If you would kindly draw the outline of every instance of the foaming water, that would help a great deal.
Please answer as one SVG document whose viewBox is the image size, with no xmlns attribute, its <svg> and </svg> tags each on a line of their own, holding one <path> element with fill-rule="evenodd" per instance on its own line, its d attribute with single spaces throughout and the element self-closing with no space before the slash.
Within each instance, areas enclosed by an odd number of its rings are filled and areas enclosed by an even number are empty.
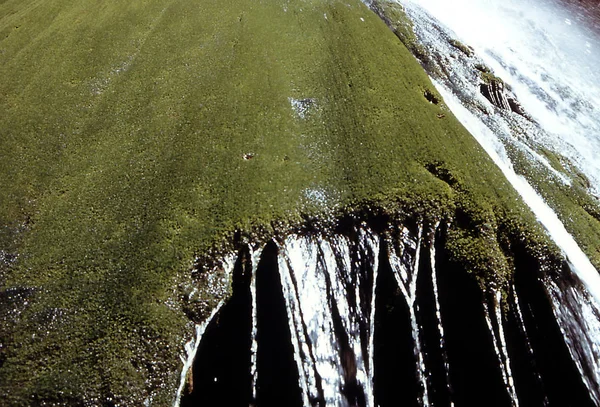
<svg viewBox="0 0 600 407">
<path fill-rule="evenodd" d="M 455 33 L 458 39 L 473 47 L 475 51 L 494 72 L 508 83 L 525 109 L 548 133 L 543 140 L 537 141 L 571 159 L 590 179 L 593 191 L 597 196 L 600 192 L 600 69 L 600 40 L 591 28 L 584 25 L 576 15 L 551 0 L 491 0 L 487 1 L 459 0 L 450 2 L 442 0 L 408 0 L 407 4 L 411 3 L 420 6 Z"/>
</svg>

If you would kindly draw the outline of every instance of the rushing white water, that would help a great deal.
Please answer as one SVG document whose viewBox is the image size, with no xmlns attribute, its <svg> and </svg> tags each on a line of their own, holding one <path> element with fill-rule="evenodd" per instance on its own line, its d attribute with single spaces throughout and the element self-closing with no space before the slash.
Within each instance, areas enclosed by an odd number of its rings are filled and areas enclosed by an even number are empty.
<svg viewBox="0 0 600 407">
<path fill-rule="evenodd" d="M 505 147 L 506 140 L 510 139 L 509 144 L 524 144 L 514 140 L 510 128 L 513 124 L 526 125 L 519 117 L 511 117 L 507 118 L 500 114 L 483 113 L 470 102 L 494 109 L 480 93 L 477 84 L 470 83 L 473 69 L 468 63 L 448 60 L 444 68 L 451 73 L 452 83 L 432 80 L 448 107 L 476 139 L 501 170 L 506 177 L 548 231 L 552 238 L 567 256 L 574 270 L 600 305 L 600 276 L 589 260 L 569 233 L 557 215 L 529 183 L 516 173 Z M 441 27 L 440 22 L 429 14 L 430 10 L 436 15 L 450 7 L 441 5 L 438 10 L 436 0 L 425 0 L 418 5 L 410 0 L 405 4 L 410 17 L 414 19 L 417 36 L 430 48 L 443 55 L 450 53 L 448 39 L 454 37 L 451 27 Z M 481 37 L 491 35 L 480 24 L 480 19 L 486 20 L 484 15 L 480 16 L 485 11 L 487 6 L 473 6 L 473 17 L 475 21 L 470 29 L 462 26 L 468 23 L 454 11 L 450 12 L 454 17 L 443 14 L 441 22 L 447 21 L 460 30 L 464 31 L 467 37 L 473 36 L 477 29 L 483 30 Z M 528 131 L 528 136 L 544 134 L 550 137 L 546 131 Z M 459 86 L 461 94 L 460 99 L 449 86 Z M 460 0 L 457 9 L 461 9 L 461 4 L 465 7 L 464 0 Z M 590 132 L 586 137 L 594 138 L 596 133 Z M 494 10 L 495 1 L 491 1 L 489 7 Z M 600 159 L 593 161 L 600 166 Z M 490 50 L 481 50 L 485 55 Z M 588 153 L 595 150 L 585 149 Z M 490 23 L 492 33 L 494 25 Z M 561 143 L 555 142 L 560 147 Z"/>
<path fill-rule="evenodd" d="M 361 348 L 359 320 L 363 317 L 359 304 L 360 296 L 359 290 L 360 285 L 357 280 L 351 264 L 350 249 L 350 243 L 347 238 L 334 237 L 331 244 L 325 241 L 320 243 L 324 263 L 328 272 L 330 292 L 332 293 L 340 320 L 347 335 L 349 357 L 355 360 L 356 380 L 366 394 L 372 393 L 371 383 L 366 367 L 366 361 Z M 355 305 L 351 305 L 349 301 L 351 297 L 357 300 Z"/>
<path fill-rule="evenodd" d="M 462 105 L 450 90 L 438 83 L 434 82 L 449 108 L 478 141 L 501 170 L 507 179 L 519 193 L 525 202 L 532 210 L 555 242 L 564 252 L 575 271 L 585 284 L 598 303 L 600 303 L 600 276 L 587 257 L 566 229 L 556 214 L 528 182 L 516 173 L 511 162 L 506 153 L 503 146 L 492 131 L 487 127 L 474 115 Z"/>
<path fill-rule="evenodd" d="M 294 346 L 294 357 L 300 373 L 300 387 L 303 394 L 304 404 L 308 406 L 310 401 L 322 399 L 325 405 L 337 406 L 354 405 L 348 398 L 357 392 L 362 394 L 368 406 L 373 406 L 372 336 L 373 328 L 371 302 L 361 297 L 361 292 L 375 292 L 371 286 L 360 288 L 371 279 L 366 281 L 358 275 L 363 255 L 376 269 L 379 243 L 371 231 L 359 231 L 357 263 L 352 263 L 352 244 L 348 238 L 341 235 L 333 236 L 327 239 L 293 235 L 288 237 L 282 245 L 278 263 Z M 364 354 L 361 339 L 361 330 L 368 326 L 369 352 Z"/>
<path fill-rule="evenodd" d="M 485 61 L 495 69 L 497 74 L 513 80 L 511 86 L 528 112 L 547 130 L 530 134 L 544 135 L 560 152 L 572 158 L 587 174 L 597 189 L 599 159 L 594 156 L 600 150 L 597 117 L 589 101 L 599 93 L 589 97 L 582 91 L 587 85 L 585 80 L 595 76 L 577 64 L 571 69 L 559 63 L 567 52 L 572 52 L 564 41 L 553 42 L 556 28 L 543 18 L 556 18 L 543 8 L 518 14 L 522 7 L 510 1 L 499 5 L 495 0 L 473 6 L 470 13 L 459 15 L 455 10 L 463 10 L 469 2 L 461 1 L 447 5 L 434 0 L 424 0 L 419 3 L 426 11 L 411 1 L 406 5 L 410 16 L 416 20 L 416 34 L 430 46 L 444 55 L 448 53 L 448 38 L 458 38 L 473 46 Z M 557 215 L 527 181 L 516 173 L 505 147 L 506 140 L 511 137 L 510 119 L 501 114 L 483 114 L 468 103 L 481 98 L 476 85 L 470 83 L 467 77 L 472 69 L 460 62 L 448 62 L 447 68 L 451 73 L 453 84 L 434 80 L 434 84 L 450 109 L 477 140 L 531 209 L 567 258 L 571 269 L 584 285 L 557 287 L 546 281 L 546 287 L 553 299 L 554 311 L 570 352 L 592 397 L 598 403 L 600 399 L 600 368 L 598 364 L 600 344 L 599 316 L 600 312 L 600 275 L 561 222 Z M 529 42 L 526 46 L 519 41 L 512 42 L 513 49 L 509 49 L 515 31 Z M 504 14 L 511 5 L 517 14 L 507 21 Z M 426 13 L 434 14 L 443 23 L 450 24 L 450 28 L 444 28 Z M 509 370 L 504 370 L 509 392 L 514 397 L 509 378 Z M 460 83 L 460 97 L 455 94 L 451 86 Z M 530 98 L 521 87 L 529 89 L 536 98 Z M 532 51 L 532 45 L 551 55 Z M 527 21 L 529 29 L 519 26 Z M 502 356 L 501 348 L 497 342 L 498 354 Z M 567 127 L 572 129 L 570 133 L 564 133 Z M 497 36 L 503 39 L 501 45 L 497 40 Z M 588 90 L 594 90 L 595 82 Z M 568 299 L 569 307 L 563 306 Z M 548 50 L 552 45 L 554 54 Z M 499 21 L 504 28 L 499 30 Z M 578 346 L 583 341 L 587 346 Z"/>
<path fill-rule="evenodd" d="M 307 242 L 298 240 L 295 236 L 290 236 L 284 243 L 282 250 L 284 254 L 278 257 L 278 262 L 282 287 L 282 291 L 286 302 L 290 331 L 292 336 L 292 343 L 294 350 L 294 357 L 299 373 L 300 387 L 304 406 L 310 405 L 310 399 L 318 399 L 319 394 L 314 366 L 314 359 L 304 333 L 304 324 L 297 287 L 294 279 L 293 268 L 295 264 L 301 266 L 306 263 L 303 259 L 308 253 L 312 258 L 313 252 L 307 253 L 305 245 Z M 308 264 L 312 261 L 309 259 Z"/>
<path fill-rule="evenodd" d="M 456 0 L 451 2 L 443 0 L 406 0 L 408 7 L 419 5 L 452 31 L 458 39 L 473 47 L 478 56 L 511 86 L 519 101 L 525 109 L 546 131 L 543 140 L 537 140 L 550 149 L 568 157 L 589 177 L 596 196 L 600 191 L 600 69 L 600 38 L 552 0 Z"/>
<path fill-rule="evenodd" d="M 334 333 L 334 322 L 331 308 L 328 303 L 330 297 L 328 287 L 328 270 L 326 264 L 322 263 L 323 259 L 320 255 L 320 249 L 318 243 L 309 237 L 299 237 L 288 238 L 285 251 L 288 256 L 290 271 L 295 279 L 297 300 L 303 321 L 304 328 L 301 332 L 305 334 L 310 346 L 314 366 L 321 379 L 322 395 L 327 405 L 343 405 L 347 404 L 338 390 L 343 387 L 343 369 L 338 354 L 340 353 L 339 344 Z"/>
</svg>

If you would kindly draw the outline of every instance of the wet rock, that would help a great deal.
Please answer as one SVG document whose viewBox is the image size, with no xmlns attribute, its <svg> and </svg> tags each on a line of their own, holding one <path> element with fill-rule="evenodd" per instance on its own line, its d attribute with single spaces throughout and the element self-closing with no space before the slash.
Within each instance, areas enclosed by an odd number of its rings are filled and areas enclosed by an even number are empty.
<svg viewBox="0 0 600 407">
<path fill-rule="evenodd" d="M 435 94 L 435 93 L 428 89 L 427 88 L 424 92 L 424 96 L 430 103 L 435 104 L 439 104 L 440 100 L 439 96 Z"/>
<path fill-rule="evenodd" d="M 449 42 L 452 46 L 459 50 L 467 56 L 469 57 L 473 56 L 473 48 L 457 40 L 453 39 L 452 38 Z"/>
<path fill-rule="evenodd" d="M 495 79 L 491 79 L 488 83 L 482 83 L 480 86 L 480 92 L 493 104 L 501 109 L 510 110 L 510 105 L 507 98 L 505 94 L 505 87 L 503 83 Z"/>
<path fill-rule="evenodd" d="M 493 104 L 501 109 L 508 110 L 523 116 L 525 115 L 525 111 L 516 99 L 516 98 L 509 93 L 507 87 L 502 80 L 493 76 L 493 75 L 484 73 L 482 76 L 484 80 L 484 83 L 480 84 L 480 92 Z"/>
<path fill-rule="evenodd" d="M 248 265 L 248 253 L 242 252 L 238 258 L 233 271 L 232 292 L 231 297 L 209 324 L 201 340 L 193 367 L 189 373 L 187 393 L 182 397 L 180 405 L 184 407 L 189 407 L 200 405 L 248 406 L 251 398 L 250 360 L 251 356 L 251 298 L 250 287 L 251 269 Z"/>
</svg>

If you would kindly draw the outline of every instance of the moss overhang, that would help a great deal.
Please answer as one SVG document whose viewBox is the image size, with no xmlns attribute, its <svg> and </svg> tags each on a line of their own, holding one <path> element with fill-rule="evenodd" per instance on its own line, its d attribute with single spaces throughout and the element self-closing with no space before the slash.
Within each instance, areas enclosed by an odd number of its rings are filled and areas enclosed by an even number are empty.
<svg viewBox="0 0 600 407">
<path fill-rule="evenodd" d="M 132 405 L 152 395 L 157 406 L 171 403 L 187 321 L 181 309 L 179 287 L 188 277 L 194 258 L 228 247 L 235 233 L 268 235 L 274 224 L 294 224 L 367 206 L 449 220 L 460 214 L 451 251 L 484 280 L 500 273 L 489 266 L 502 263 L 502 273 L 509 272 L 498 239 L 499 224 L 545 244 L 533 217 L 487 155 L 447 109 L 418 62 L 378 16 L 359 1 L 149 0 L 99 2 L 88 0 L 6 0 L 0 3 L 0 257 L 0 288 L 5 295 L 23 294 L 14 300 L 18 315 L 4 309 L 0 329 L 0 393 L 9 405 L 26 405 L 29 399 L 51 402 L 112 399 Z"/>
</svg>

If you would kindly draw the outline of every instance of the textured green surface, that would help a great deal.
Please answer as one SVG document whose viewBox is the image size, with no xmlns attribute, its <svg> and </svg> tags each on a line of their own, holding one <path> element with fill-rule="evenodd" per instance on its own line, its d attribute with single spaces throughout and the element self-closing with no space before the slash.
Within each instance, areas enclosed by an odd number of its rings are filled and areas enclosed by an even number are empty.
<svg viewBox="0 0 600 407">
<path fill-rule="evenodd" d="M 3 310 L 0 331 L 0 398 L 8 405 L 29 405 L 32 399 L 51 402 L 112 399 L 127 405 L 138 405 L 150 394 L 157 406 L 171 402 L 187 323 L 181 310 L 178 286 L 185 280 L 194 256 L 227 244 L 236 228 L 249 233 L 276 220 L 292 223 L 369 202 L 393 210 L 399 207 L 433 217 L 458 213 L 467 220 L 453 229 L 454 243 L 449 249 L 474 272 L 494 276 L 508 271 L 497 240 L 498 225 L 534 224 L 513 191 L 475 141 L 443 106 L 430 103 L 423 94 L 436 92 L 416 60 L 385 24 L 359 1 L 144 0 L 100 2 L 88 0 L 0 0 L 0 248 L 4 256 L 17 255 L 17 261 L 0 263 L 0 287 L 9 298 L 16 288 L 32 288 L 26 306 L 19 302 L 20 313 Z M 294 111 L 292 101 L 310 98 L 306 113 Z"/>
</svg>

